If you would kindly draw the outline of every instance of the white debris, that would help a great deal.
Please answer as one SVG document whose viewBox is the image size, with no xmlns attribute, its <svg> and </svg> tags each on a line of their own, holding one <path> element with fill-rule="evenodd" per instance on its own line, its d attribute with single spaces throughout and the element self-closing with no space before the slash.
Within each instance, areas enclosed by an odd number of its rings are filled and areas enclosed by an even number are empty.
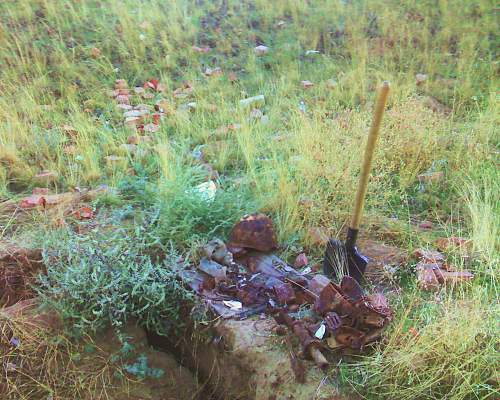
<svg viewBox="0 0 500 400">
<path fill-rule="evenodd" d="M 326 332 L 326 328 L 325 324 L 321 324 L 319 328 L 317 330 L 314 335 L 315 337 L 321 340 L 324 336 Z"/>
<path fill-rule="evenodd" d="M 179 106 L 179 111 L 192 111 L 196 110 L 197 106 L 197 103 L 195 102 L 188 102 L 190 103 L 186 103 Z"/>
<path fill-rule="evenodd" d="M 237 311 L 242 309 L 242 303 L 238 301 L 230 300 L 223 300 L 223 304 L 229 308 L 234 311 Z"/>
<path fill-rule="evenodd" d="M 421 85 L 423 83 L 427 80 L 427 75 L 425 74 L 419 73 L 415 75 L 416 83 L 417 85 Z"/>
<path fill-rule="evenodd" d="M 149 114 L 149 112 L 150 111 L 142 109 L 144 110 L 132 110 L 124 112 L 123 116 L 126 118 L 132 118 L 144 116 Z"/>
<path fill-rule="evenodd" d="M 210 181 L 204 182 L 195 187 L 195 189 L 200 195 L 204 200 L 211 202 L 215 199 L 215 197 L 217 189 L 216 185 L 212 180 L 208 180 Z"/>
<path fill-rule="evenodd" d="M 263 45 L 260 45 L 256 47 L 255 46 L 254 51 L 257 56 L 261 56 L 266 54 L 269 52 L 269 48 L 268 47 Z"/>
<path fill-rule="evenodd" d="M 252 106 L 256 107 L 258 105 L 263 105 L 265 102 L 265 96 L 263 95 L 258 95 L 252 97 L 240 100 L 240 105 L 244 107 Z"/>
</svg>

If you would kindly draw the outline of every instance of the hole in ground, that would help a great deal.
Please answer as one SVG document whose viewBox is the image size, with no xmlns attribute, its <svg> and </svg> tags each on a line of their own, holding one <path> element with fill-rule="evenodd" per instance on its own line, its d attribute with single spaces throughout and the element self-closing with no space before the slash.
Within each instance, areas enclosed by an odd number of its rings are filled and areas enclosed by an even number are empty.
<svg viewBox="0 0 500 400">
<path fill-rule="evenodd" d="M 213 364 L 212 372 L 216 367 L 217 359 L 217 355 L 213 345 L 205 344 L 210 347 L 209 355 L 205 352 L 197 352 L 195 348 L 201 344 L 189 334 L 182 335 L 184 337 L 170 336 L 163 336 L 148 330 L 147 335 L 148 344 L 156 350 L 170 354 L 176 359 L 178 363 L 189 370 L 199 383 L 198 399 L 203 400 L 236 400 L 235 397 L 228 397 L 226 391 L 222 389 L 219 379 L 214 380 L 211 373 L 207 374 L 205 366 L 208 362 Z M 245 400 L 241 397 L 237 397 L 237 399 Z M 185 350 L 190 348 L 192 351 Z"/>
</svg>

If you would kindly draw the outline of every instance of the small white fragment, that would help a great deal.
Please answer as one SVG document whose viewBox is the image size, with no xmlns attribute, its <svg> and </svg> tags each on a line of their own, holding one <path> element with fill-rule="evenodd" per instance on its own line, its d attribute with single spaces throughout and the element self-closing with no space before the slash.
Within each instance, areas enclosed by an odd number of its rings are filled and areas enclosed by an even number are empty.
<svg viewBox="0 0 500 400">
<path fill-rule="evenodd" d="M 238 301 L 230 300 L 223 300 L 223 304 L 229 308 L 234 311 L 237 311 L 242 309 L 242 303 Z"/>
<path fill-rule="evenodd" d="M 258 105 L 263 105 L 265 102 L 265 96 L 263 95 L 258 95 L 252 97 L 240 100 L 240 105 L 245 107 L 252 106 L 256 107 Z"/>
<path fill-rule="evenodd" d="M 254 51 L 257 56 L 261 56 L 266 54 L 269 52 L 269 48 L 268 47 L 263 45 L 260 45 L 256 47 L 255 46 Z"/>
<path fill-rule="evenodd" d="M 123 116 L 126 118 L 132 118 L 144 116 L 149 114 L 149 111 L 147 110 L 130 110 L 125 112 L 124 111 Z"/>
<path fill-rule="evenodd" d="M 188 102 L 190 103 L 186 103 L 179 106 L 179 111 L 191 111 L 191 112 L 195 111 L 197 107 L 197 103 L 195 102 Z"/>
<path fill-rule="evenodd" d="M 419 73 L 415 75 L 416 84 L 419 85 L 423 84 L 427 79 L 427 75 L 425 74 Z"/>
<path fill-rule="evenodd" d="M 222 74 L 222 70 L 220 67 L 216 67 L 212 69 L 212 68 L 207 67 L 204 72 L 205 75 L 208 76 L 219 76 Z"/>
<path fill-rule="evenodd" d="M 303 275 L 305 275 L 311 273 L 312 271 L 311 267 L 306 267 L 305 269 L 304 267 L 304 271 L 303 269 L 300 274 Z"/>
<path fill-rule="evenodd" d="M 305 54 L 306 56 L 311 55 L 319 54 L 321 52 L 317 50 L 307 50 Z"/>
<path fill-rule="evenodd" d="M 210 181 L 204 182 L 196 186 L 195 190 L 199 193 L 204 200 L 211 202 L 215 199 L 216 192 L 217 188 L 215 183 L 211 180 Z"/>
<path fill-rule="evenodd" d="M 323 339 L 324 336 L 326 331 L 326 327 L 325 324 L 321 324 L 317 331 L 316 331 L 314 336 L 319 339 Z"/>
</svg>

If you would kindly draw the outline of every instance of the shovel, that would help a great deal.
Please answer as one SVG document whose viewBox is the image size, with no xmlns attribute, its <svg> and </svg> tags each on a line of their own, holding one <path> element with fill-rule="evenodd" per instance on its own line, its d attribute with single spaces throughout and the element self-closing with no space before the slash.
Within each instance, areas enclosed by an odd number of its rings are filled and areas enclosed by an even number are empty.
<svg viewBox="0 0 500 400">
<path fill-rule="evenodd" d="M 353 215 L 349 226 L 345 243 L 336 239 L 330 239 L 327 244 L 323 264 L 323 270 L 326 276 L 337 280 L 343 276 L 348 275 L 352 277 L 359 283 L 361 283 L 368 261 L 367 257 L 360 253 L 356 246 L 356 241 L 360 224 L 372 161 L 374 151 L 379 134 L 379 130 L 387 99 L 390 87 L 389 82 L 385 81 L 382 85 L 374 111 L 374 115 L 367 142 L 362 167 L 361 174 L 356 195 Z"/>
</svg>

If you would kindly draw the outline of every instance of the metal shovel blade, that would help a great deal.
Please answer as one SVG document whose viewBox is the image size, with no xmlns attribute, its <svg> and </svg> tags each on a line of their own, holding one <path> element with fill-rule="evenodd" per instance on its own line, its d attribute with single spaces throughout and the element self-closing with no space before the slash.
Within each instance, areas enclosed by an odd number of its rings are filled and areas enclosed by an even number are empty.
<svg viewBox="0 0 500 400">
<path fill-rule="evenodd" d="M 368 263 L 368 258 L 361 254 L 358 250 L 356 246 L 349 246 L 337 239 L 330 239 L 327 245 L 323 262 L 323 270 L 325 275 L 335 281 L 339 281 L 344 276 L 350 276 L 355 279 L 359 284 L 361 282 Z"/>
</svg>

